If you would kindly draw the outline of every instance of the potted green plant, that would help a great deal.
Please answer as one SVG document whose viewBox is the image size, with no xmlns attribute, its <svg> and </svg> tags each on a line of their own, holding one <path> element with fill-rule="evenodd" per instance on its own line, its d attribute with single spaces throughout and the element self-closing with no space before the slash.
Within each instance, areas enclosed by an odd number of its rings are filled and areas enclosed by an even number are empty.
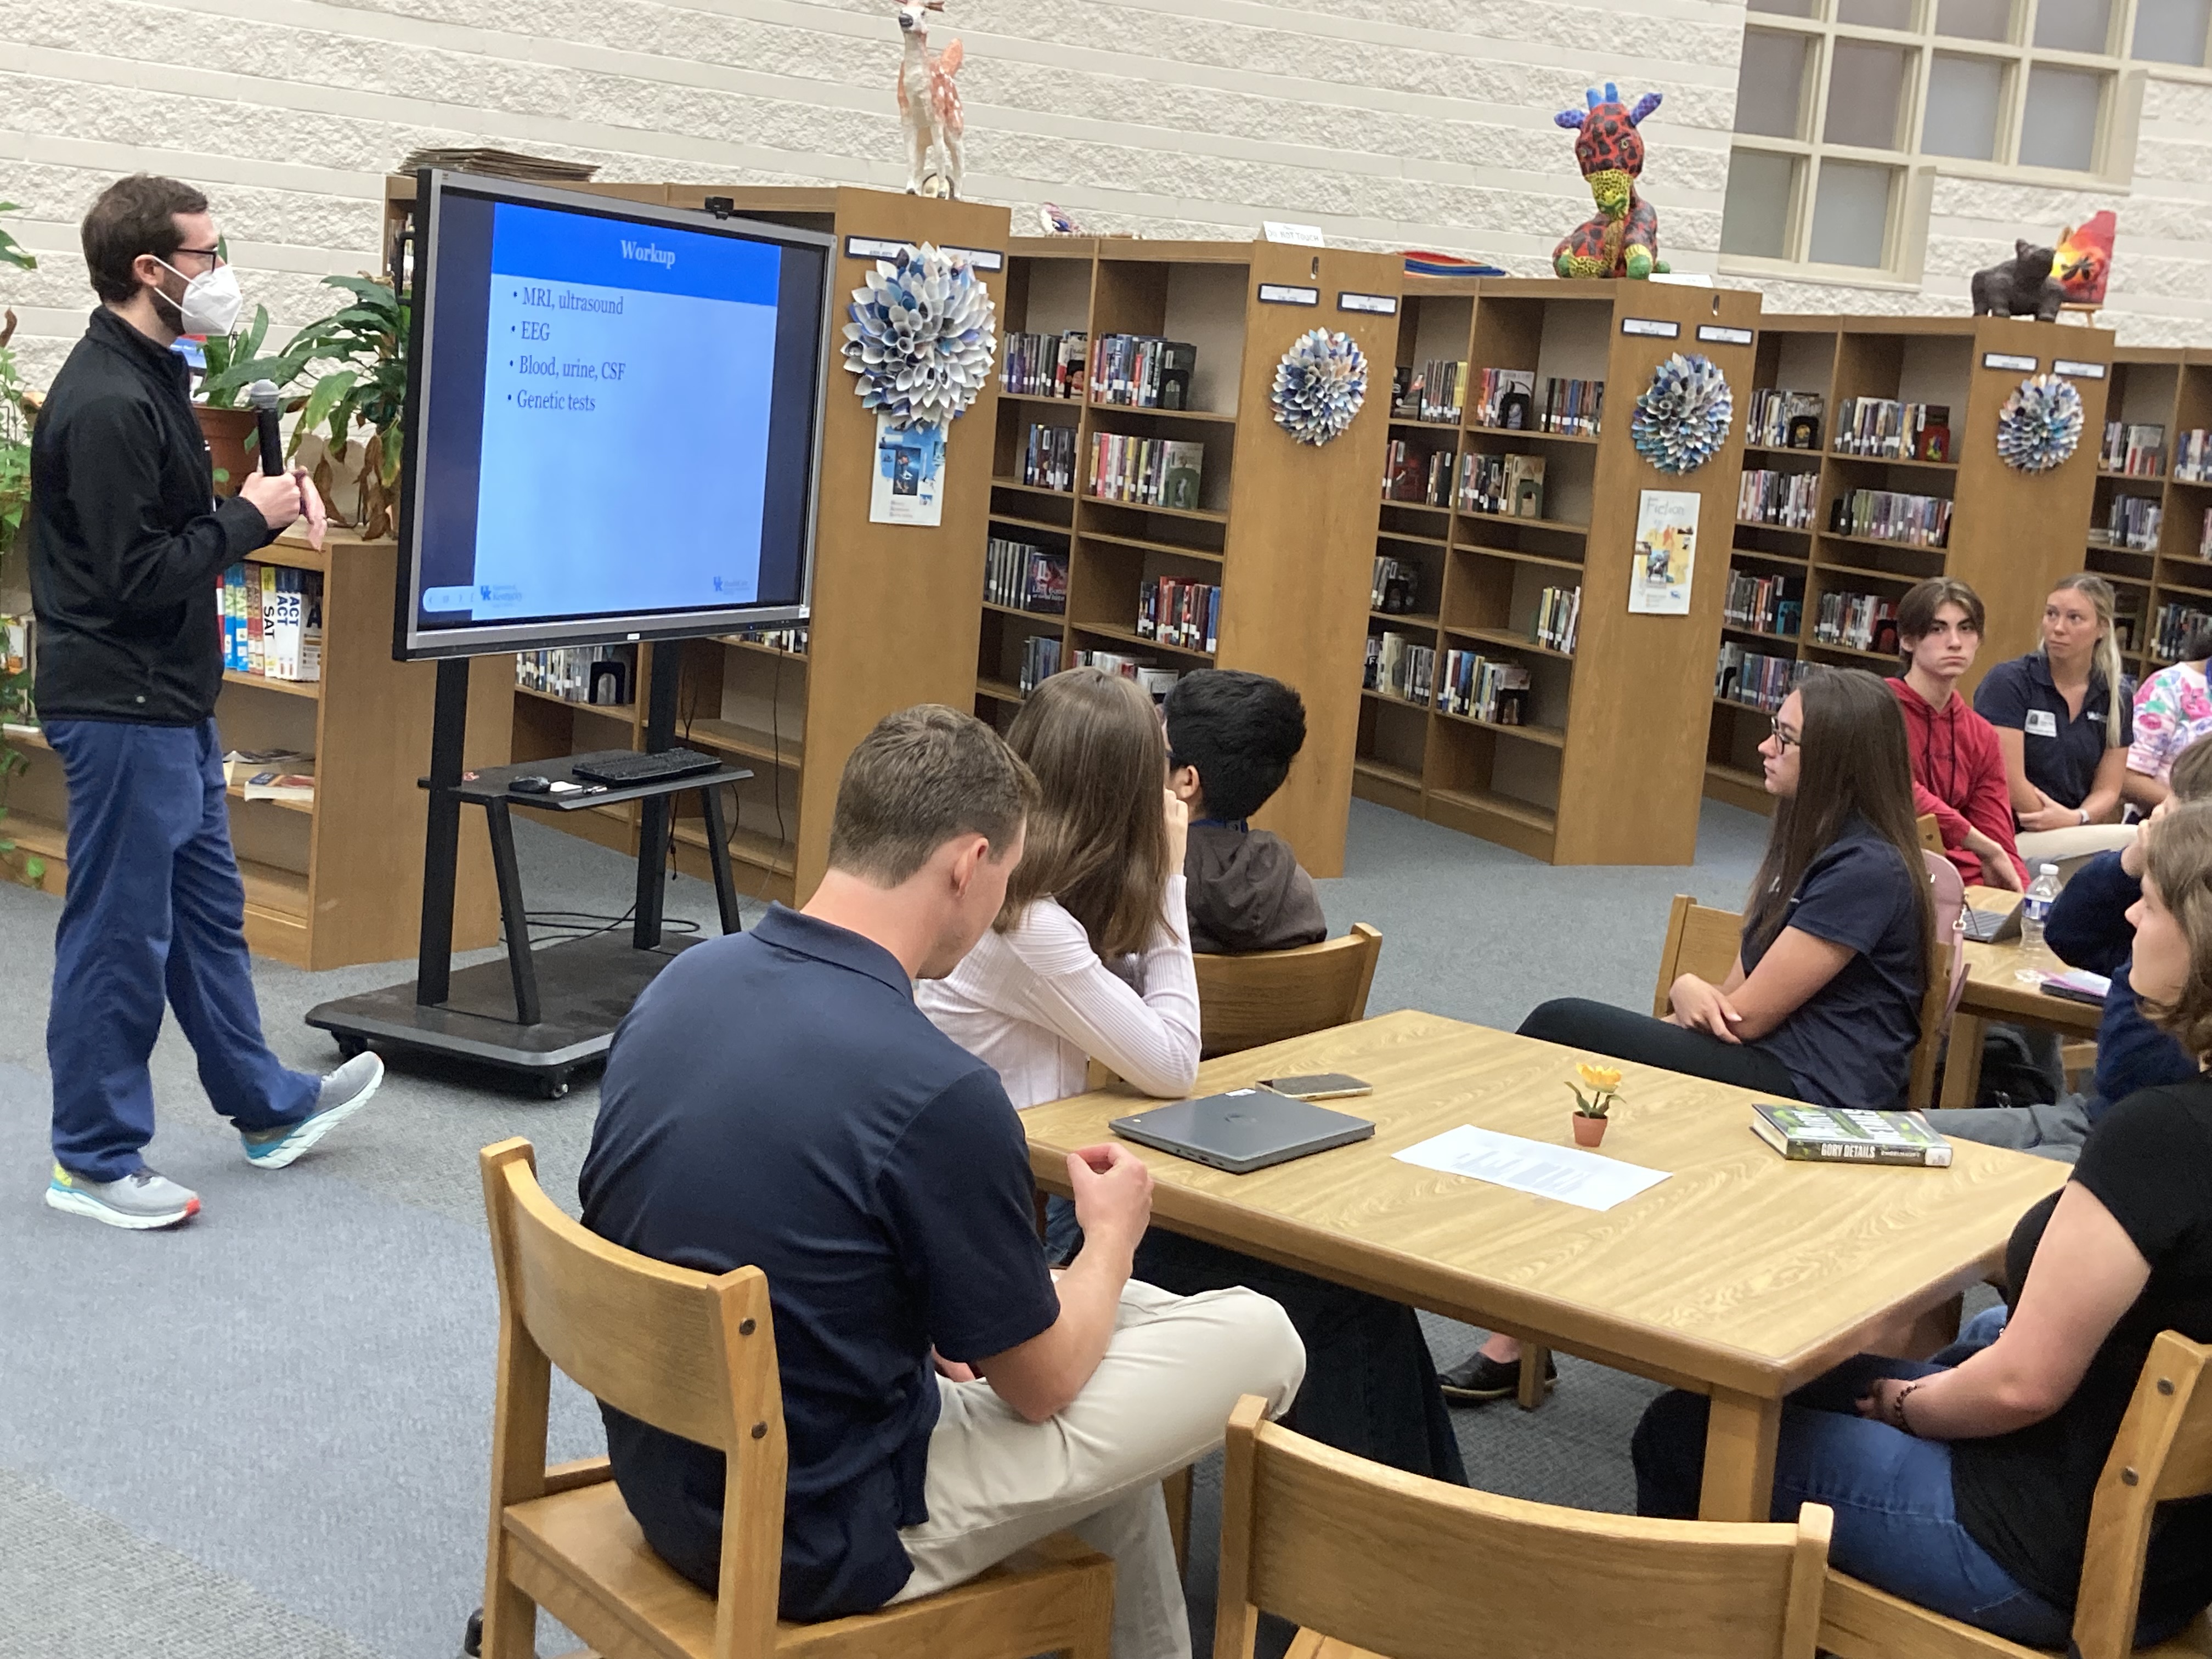
<svg viewBox="0 0 2212 1659">
<path fill-rule="evenodd" d="M 1583 1147 L 1596 1147 L 1602 1140 L 1611 1104 L 1614 1102 L 1623 1075 L 1619 1068 L 1578 1061 L 1576 1072 L 1590 1092 L 1587 1095 L 1574 1083 L 1566 1084 L 1577 1103 L 1571 1121 L 1576 1143 Z"/>
<path fill-rule="evenodd" d="M 265 307 L 257 305 L 252 321 L 243 333 L 208 336 L 204 343 L 205 373 L 201 384 L 202 399 L 194 406 L 201 430 L 209 445 L 218 489 L 231 494 L 251 465 L 258 439 L 257 415 L 253 410 L 239 405 L 246 381 L 236 380 L 230 373 L 234 368 L 257 359 L 270 324 Z"/>
</svg>

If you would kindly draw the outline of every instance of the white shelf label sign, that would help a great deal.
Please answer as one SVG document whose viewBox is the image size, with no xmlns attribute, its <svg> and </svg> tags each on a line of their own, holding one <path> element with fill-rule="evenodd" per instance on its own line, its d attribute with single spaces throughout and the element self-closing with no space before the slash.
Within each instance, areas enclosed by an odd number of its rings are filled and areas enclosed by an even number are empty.
<svg viewBox="0 0 2212 1659">
<path fill-rule="evenodd" d="M 2032 374 L 2039 368 L 2039 360 L 2036 356 L 1993 352 L 1984 353 L 1982 361 L 1983 367 L 1988 369 Z"/>
<path fill-rule="evenodd" d="M 1316 288 L 1262 283 L 1258 287 L 1258 298 L 1261 302 L 1313 307 L 1319 304 L 1319 291 Z"/>
<path fill-rule="evenodd" d="M 1622 319 L 1621 332 L 1625 335 L 1673 339 L 1680 337 L 1680 325 L 1672 321 L 1644 318 L 1628 317 Z"/>
<path fill-rule="evenodd" d="M 888 240 L 853 235 L 846 238 L 845 254 L 848 258 L 868 259 L 884 258 L 896 259 L 901 252 L 911 247 L 912 244 L 895 240 Z"/>
<path fill-rule="evenodd" d="M 994 272 L 1002 270 L 1004 264 L 1004 254 L 998 251 L 966 248 L 946 245 L 942 248 L 945 253 L 963 255 L 973 268 L 978 270 Z"/>
<path fill-rule="evenodd" d="M 2058 358 L 2053 362 L 2053 371 L 2061 376 L 2102 380 L 2106 378 L 2106 366 L 2099 363 Z"/>
<path fill-rule="evenodd" d="M 1754 342 L 1753 331 L 1747 328 L 1709 324 L 1698 325 L 1696 337 L 1699 342 L 1737 345 L 1752 345 Z"/>
<path fill-rule="evenodd" d="M 1339 311 L 1364 313 L 1382 315 L 1396 315 L 1399 309 L 1399 301 L 1395 296 L 1346 291 L 1340 291 L 1338 301 Z"/>
<path fill-rule="evenodd" d="M 1270 242 L 1318 248 L 1326 246 L 1324 234 L 1319 227 L 1292 222 L 1268 221 L 1262 222 L 1265 239 Z"/>
</svg>

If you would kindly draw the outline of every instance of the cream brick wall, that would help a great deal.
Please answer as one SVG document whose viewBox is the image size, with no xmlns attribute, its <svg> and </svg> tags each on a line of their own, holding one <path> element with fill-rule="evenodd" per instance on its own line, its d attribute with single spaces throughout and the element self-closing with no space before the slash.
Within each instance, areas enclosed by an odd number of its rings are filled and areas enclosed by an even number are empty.
<svg viewBox="0 0 2212 1659">
<path fill-rule="evenodd" d="M 0 0 L 0 197 L 24 205 L 14 232 L 42 258 L 37 273 L 0 276 L 33 380 L 50 376 L 89 307 L 75 225 L 106 180 L 139 167 L 191 178 L 213 196 L 249 290 L 285 327 L 326 309 L 318 277 L 373 266 L 381 175 L 417 144 L 486 143 L 597 161 L 603 178 L 900 185 L 903 180 L 891 82 L 898 47 L 888 0 Z M 1165 235 L 1248 234 L 1267 216 L 1311 220 L 1346 242 L 1482 252 L 1517 270 L 1540 271 L 1557 238 L 1590 211 L 1566 135 L 1550 118 L 1595 81 L 1664 92 L 1645 179 L 1677 270 L 1714 270 L 1742 17 L 1742 0 L 951 0 L 940 33 L 965 38 L 969 193 L 1013 205 L 1024 228 L 1048 198 L 1095 228 Z M 2130 337 L 2212 343 L 2212 234 L 2202 214 L 2212 86 L 2201 76 L 2151 85 L 2133 196 L 2124 200 L 2112 314 Z M 1922 289 L 1771 286 L 1772 307 L 1963 310 L 1966 273 L 2006 252 L 2016 225 L 2052 232 L 2111 197 L 1941 181 Z"/>
</svg>

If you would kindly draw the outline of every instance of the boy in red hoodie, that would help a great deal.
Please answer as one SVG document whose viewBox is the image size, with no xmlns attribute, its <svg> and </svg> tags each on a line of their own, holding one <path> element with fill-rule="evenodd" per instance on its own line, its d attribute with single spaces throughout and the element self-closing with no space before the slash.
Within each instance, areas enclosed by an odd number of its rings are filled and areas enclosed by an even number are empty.
<svg viewBox="0 0 2212 1659">
<path fill-rule="evenodd" d="M 1941 828 L 1944 849 L 1966 881 L 2023 891 L 2027 873 L 2016 848 L 2013 817 L 2002 753 L 1992 727 L 1954 687 L 1972 666 L 1982 637 L 1984 605 L 1971 586 L 1950 578 L 1934 578 L 1914 586 L 1899 603 L 1896 623 L 1906 672 L 1887 681 L 1900 706 L 1908 735 L 1917 814 L 1935 816 Z"/>
</svg>

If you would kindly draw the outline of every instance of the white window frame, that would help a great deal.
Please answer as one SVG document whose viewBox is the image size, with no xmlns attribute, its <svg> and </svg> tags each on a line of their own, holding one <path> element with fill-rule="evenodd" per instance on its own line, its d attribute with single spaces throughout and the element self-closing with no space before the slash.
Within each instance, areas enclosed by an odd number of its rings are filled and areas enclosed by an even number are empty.
<svg viewBox="0 0 2212 1659">
<path fill-rule="evenodd" d="M 1881 28 L 1834 21 L 1842 0 L 1814 0 L 1813 18 L 1749 9 L 1745 28 L 1803 38 L 1811 88 L 1801 105 L 1802 125 L 1794 138 L 1741 132 L 1733 134 L 1731 155 L 1748 149 L 1796 158 L 1801 174 L 1790 202 L 1784 258 L 1720 252 L 1722 272 L 1753 277 L 1809 279 L 1869 288 L 1918 289 L 1923 274 L 1934 182 L 1938 174 L 2069 189 L 2126 187 L 2130 185 L 2148 66 L 2126 56 L 2135 26 L 2136 0 L 2113 0 L 2105 53 L 2070 52 L 2032 46 L 2038 6 L 2066 4 L 2069 0 L 2014 0 L 2013 37 L 2002 42 L 1936 34 L 1938 0 L 1911 0 L 1911 28 Z M 1900 147 L 1890 149 L 1832 143 L 1823 139 L 1832 62 L 1838 43 L 1861 41 L 1905 52 Z M 1896 171 L 1880 262 L 1866 265 L 1814 263 L 1809 257 L 1820 167 L 1829 159 L 1871 164 Z M 2094 72 L 2104 78 L 2091 167 L 2079 171 L 2020 165 L 2016 158 L 2031 69 L 2044 65 Z M 2003 65 L 2004 89 L 1991 161 L 1921 154 L 1929 78 L 1938 55 L 1996 60 Z M 2157 69 L 2199 77 L 2189 66 L 2160 64 Z"/>
</svg>

